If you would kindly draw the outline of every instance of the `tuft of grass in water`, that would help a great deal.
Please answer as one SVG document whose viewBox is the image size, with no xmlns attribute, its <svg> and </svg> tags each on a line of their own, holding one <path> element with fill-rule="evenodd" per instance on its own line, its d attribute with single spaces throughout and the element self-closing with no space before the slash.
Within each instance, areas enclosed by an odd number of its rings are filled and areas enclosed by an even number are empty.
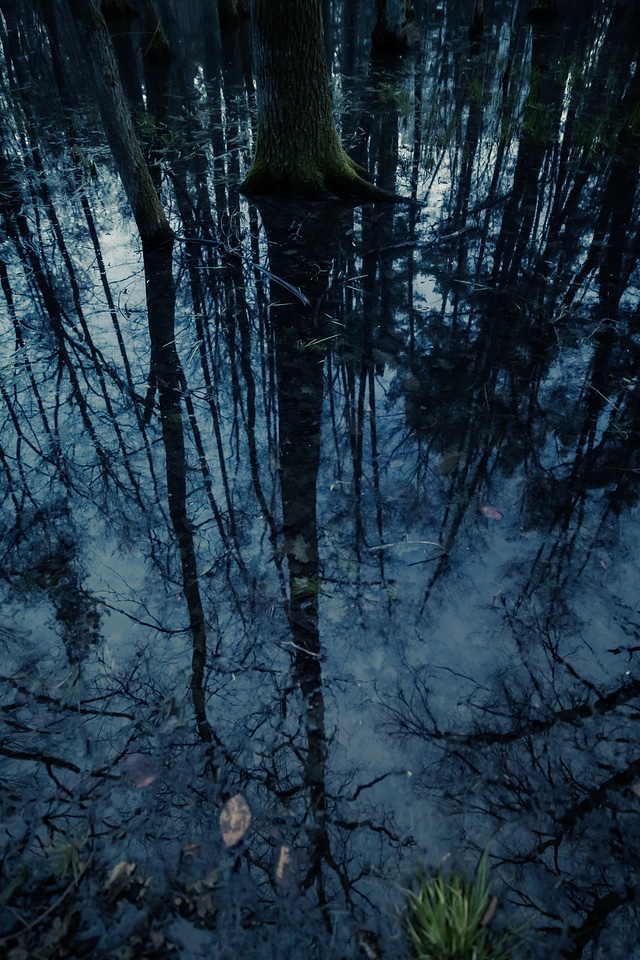
<svg viewBox="0 0 640 960">
<path fill-rule="evenodd" d="M 509 960 L 516 945 L 521 939 L 521 934 L 512 928 L 496 935 L 489 927 L 497 906 L 497 897 L 492 896 L 488 865 L 488 852 L 484 851 L 472 880 L 455 870 L 448 874 L 438 870 L 430 879 L 419 875 L 417 890 L 405 890 L 405 910 L 402 918 L 403 926 L 411 942 L 415 960 Z"/>
</svg>

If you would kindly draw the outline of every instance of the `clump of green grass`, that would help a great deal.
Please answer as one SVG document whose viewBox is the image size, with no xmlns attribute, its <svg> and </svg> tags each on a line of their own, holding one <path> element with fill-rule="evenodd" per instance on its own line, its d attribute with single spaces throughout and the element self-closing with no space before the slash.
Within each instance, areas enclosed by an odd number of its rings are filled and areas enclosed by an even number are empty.
<svg viewBox="0 0 640 960">
<path fill-rule="evenodd" d="M 509 960 L 516 945 L 522 938 L 517 930 L 509 929 L 496 935 L 489 927 L 497 906 L 497 897 L 492 896 L 488 865 L 488 854 L 485 850 L 480 860 L 474 876 L 470 879 L 456 869 L 447 874 L 440 870 L 428 879 L 423 875 L 418 878 L 417 890 L 406 890 L 403 926 L 410 939 L 415 960 Z"/>
</svg>

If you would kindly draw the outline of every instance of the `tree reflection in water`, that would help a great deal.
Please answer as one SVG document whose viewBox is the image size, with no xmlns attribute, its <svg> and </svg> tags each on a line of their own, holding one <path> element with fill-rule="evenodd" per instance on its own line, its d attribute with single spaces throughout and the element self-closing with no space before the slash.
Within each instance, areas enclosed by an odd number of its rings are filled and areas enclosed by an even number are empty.
<svg viewBox="0 0 640 960">
<path fill-rule="evenodd" d="M 424 208 L 248 206 L 236 194 L 250 153 L 252 81 L 247 27 L 221 33 L 202 4 L 157 3 L 173 61 L 149 59 L 151 20 L 119 23 L 117 49 L 125 88 L 138 111 L 138 128 L 178 238 L 174 248 L 142 248 L 84 92 L 81 58 L 65 5 L 0 4 L 3 78 L 0 281 L 4 304 L 1 376 L 2 639 L 2 948 L 60 955 L 177 955 L 354 957 L 381 934 L 386 957 L 405 954 L 393 916 L 398 884 L 449 852 L 467 868 L 488 843 L 504 918 L 530 921 L 533 956 L 633 956 L 639 934 L 635 902 L 639 765 L 632 725 L 636 718 L 638 459 L 638 81 L 631 4 L 576 5 L 553 25 L 528 21 L 528 4 L 495 4 L 485 12 L 485 39 L 468 48 L 469 5 L 449 0 L 430 12 L 415 4 L 421 46 L 398 63 L 370 62 L 364 4 L 326 4 L 343 140 L 384 186 L 426 201 Z M 218 825 L 223 803 L 240 793 L 252 809 L 252 828 L 227 850 Z"/>
</svg>

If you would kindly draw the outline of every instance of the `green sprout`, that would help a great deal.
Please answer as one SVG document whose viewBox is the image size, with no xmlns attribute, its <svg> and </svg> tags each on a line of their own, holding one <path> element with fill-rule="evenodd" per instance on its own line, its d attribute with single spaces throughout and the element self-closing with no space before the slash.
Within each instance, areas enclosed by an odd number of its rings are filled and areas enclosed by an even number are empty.
<svg viewBox="0 0 640 960">
<path fill-rule="evenodd" d="M 455 870 L 448 874 L 438 870 L 431 878 L 419 875 L 417 891 L 405 889 L 405 909 L 402 919 L 403 926 L 411 941 L 414 960 L 509 960 L 522 934 L 511 928 L 497 935 L 488 927 L 497 907 L 497 897 L 492 895 L 488 866 L 488 852 L 484 851 L 472 880 Z"/>
</svg>

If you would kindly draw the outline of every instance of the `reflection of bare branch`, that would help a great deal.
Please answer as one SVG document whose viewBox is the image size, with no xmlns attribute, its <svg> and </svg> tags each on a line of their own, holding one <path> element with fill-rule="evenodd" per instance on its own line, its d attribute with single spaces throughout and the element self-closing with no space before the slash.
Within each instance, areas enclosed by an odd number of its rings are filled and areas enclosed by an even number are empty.
<svg viewBox="0 0 640 960">
<path fill-rule="evenodd" d="M 68 769 L 75 773 L 80 773 L 80 768 L 75 764 L 69 761 L 38 752 L 21 750 L 15 750 L 0 743 L 0 754 L 11 759 L 17 759 L 43 763 L 46 767 L 55 766 Z"/>
<path fill-rule="evenodd" d="M 75 876 L 64 890 L 60 896 L 56 899 L 32 921 L 27 923 L 19 917 L 22 926 L 17 933 L 0 938 L 0 947 L 5 946 L 12 941 L 17 940 L 27 932 L 41 924 L 43 920 L 58 908 L 73 890 L 77 888 L 79 882 L 86 873 L 90 865 L 94 858 L 94 851 L 92 851 L 86 862 L 80 864 L 79 874 Z"/>
<path fill-rule="evenodd" d="M 121 607 L 114 605 L 101 599 L 101 605 L 105 608 L 121 615 L 137 625 L 153 630 L 154 632 L 167 634 L 172 636 L 187 632 L 189 628 L 174 628 L 164 627 L 158 620 L 147 621 L 137 617 Z M 144 609 L 147 606 L 139 599 L 136 603 Z"/>
<path fill-rule="evenodd" d="M 272 282 L 276 284 L 295 296 L 305 307 L 310 307 L 311 304 L 308 298 L 300 289 L 264 267 L 260 264 L 249 259 L 243 260 L 240 254 L 240 248 L 231 248 L 229 244 L 220 240 L 211 240 L 203 238 L 183 237 L 177 237 L 176 239 L 182 242 L 189 243 L 196 243 L 200 245 L 211 245 L 228 258 L 235 257 L 241 260 L 252 270 L 256 270 Z"/>
<path fill-rule="evenodd" d="M 81 700 L 78 704 L 68 703 L 45 694 L 36 694 L 30 689 L 12 678 L 0 675 L 0 682 L 7 683 L 26 697 L 30 702 L 43 703 L 53 705 L 64 711 L 81 714 L 116 717 L 131 720 L 135 719 L 134 714 L 118 711 L 111 711 L 105 708 L 95 709 L 90 708 L 86 705 L 100 698 Z M 6 704 L 1 709 L 5 713 L 17 708 L 18 704 Z"/>
<path fill-rule="evenodd" d="M 640 757 L 633 761 L 623 770 L 616 773 L 607 780 L 590 789 L 587 795 L 583 800 L 569 808 L 564 814 L 555 821 L 562 829 L 571 833 L 579 820 L 584 818 L 590 813 L 604 805 L 608 794 L 615 792 L 619 792 L 625 787 L 629 786 L 640 774 Z M 559 842 L 556 837 L 555 844 Z"/>
<path fill-rule="evenodd" d="M 374 552 L 383 551 L 390 548 L 401 545 L 409 546 L 422 545 L 427 545 L 437 547 L 445 553 L 449 552 L 444 546 L 436 541 L 426 540 L 412 540 L 408 539 L 408 535 L 407 535 L 396 541 L 375 545 L 369 548 L 369 552 Z"/>
<path fill-rule="evenodd" d="M 603 928 L 606 920 L 618 909 L 626 903 L 634 901 L 636 897 L 635 890 L 630 886 L 626 886 L 624 891 L 611 891 L 603 896 L 595 898 L 591 908 L 580 925 L 572 930 L 573 948 L 563 953 L 567 960 L 580 960 L 584 955 L 584 950 L 589 941 L 595 939 Z"/>
<path fill-rule="evenodd" d="M 367 827 L 374 833 L 382 834 L 395 843 L 400 843 L 400 837 L 394 831 L 390 829 L 383 823 L 376 823 L 367 818 L 351 821 L 335 818 L 333 822 L 338 826 L 349 831 L 353 831 L 363 827 Z"/>
</svg>

